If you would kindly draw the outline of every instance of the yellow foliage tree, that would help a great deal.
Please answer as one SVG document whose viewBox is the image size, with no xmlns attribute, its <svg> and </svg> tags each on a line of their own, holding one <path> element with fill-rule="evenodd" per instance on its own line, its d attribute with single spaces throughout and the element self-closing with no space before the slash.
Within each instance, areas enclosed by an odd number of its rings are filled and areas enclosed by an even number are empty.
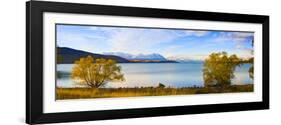
<svg viewBox="0 0 281 125">
<path fill-rule="evenodd" d="M 229 55 L 225 52 L 221 52 L 217 53 L 213 53 L 205 60 L 203 70 L 203 74 L 204 84 L 206 87 L 211 86 L 218 86 L 222 87 L 227 86 L 231 84 L 231 79 L 235 78 L 234 77 L 234 71 L 236 67 L 237 66 L 241 65 L 241 60 L 235 55 L 227 56 Z"/>
<path fill-rule="evenodd" d="M 249 61 L 249 62 L 251 65 L 251 66 L 248 71 L 249 73 L 249 77 L 252 79 L 254 79 L 254 63 L 253 65 L 254 61 L 254 58 L 250 58 Z"/>
<path fill-rule="evenodd" d="M 105 59 L 101 58 L 99 59 L 95 59 L 91 56 L 87 56 L 89 57 L 81 58 L 79 60 L 75 61 L 75 65 L 72 70 L 71 74 L 71 78 L 75 80 L 79 85 L 81 85 L 93 88 L 97 88 L 102 86 L 106 84 L 107 82 L 112 81 L 125 81 L 124 76 L 121 72 L 121 66 L 116 65 L 116 61 L 109 59 Z"/>
</svg>

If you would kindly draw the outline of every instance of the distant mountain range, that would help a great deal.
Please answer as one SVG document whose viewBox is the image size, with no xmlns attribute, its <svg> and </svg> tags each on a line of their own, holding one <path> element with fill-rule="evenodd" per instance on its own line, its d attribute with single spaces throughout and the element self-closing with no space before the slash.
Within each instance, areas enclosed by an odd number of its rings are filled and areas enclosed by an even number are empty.
<svg viewBox="0 0 281 125">
<path fill-rule="evenodd" d="M 92 56 L 95 58 L 99 58 L 110 59 L 117 61 L 119 63 L 178 63 L 175 61 L 173 61 L 165 59 L 162 55 L 158 54 L 149 54 L 145 55 L 145 54 L 134 55 L 123 53 L 110 53 L 98 54 L 74 49 L 66 47 L 57 47 L 58 55 L 63 58 L 62 59 L 59 63 L 66 64 L 74 63 L 77 59 L 78 60 L 83 57 Z"/>
<path fill-rule="evenodd" d="M 167 59 L 161 55 L 156 53 L 148 54 L 140 54 L 134 55 L 126 53 L 120 52 L 109 52 L 107 53 L 103 53 L 106 55 L 113 55 L 117 56 L 130 60 L 147 60 L 162 61 L 167 61 Z"/>
</svg>

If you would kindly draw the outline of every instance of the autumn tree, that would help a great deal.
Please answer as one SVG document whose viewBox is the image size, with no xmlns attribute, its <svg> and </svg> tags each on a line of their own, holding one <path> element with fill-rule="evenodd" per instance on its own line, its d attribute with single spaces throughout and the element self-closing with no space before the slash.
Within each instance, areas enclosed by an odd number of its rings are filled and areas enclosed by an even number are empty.
<svg viewBox="0 0 281 125">
<path fill-rule="evenodd" d="M 81 85 L 93 88 L 98 88 L 106 84 L 107 82 L 112 81 L 123 81 L 125 80 L 123 75 L 121 72 L 121 66 L 116 65 L 116 61 L 109 59 L 105 59 L 101 58 L 99 59 L 95 59 L 91 56 L 87 56 L 89 57 L 81 58 L 79 60 L 75 61 L 75 65 L 72 70 L 71 74 L 71 78 L 75 80 L 79 85 Z"/>
<path fill-rule="evenodd" d="M 234 77 L 234 71 L 236 67 L 237 66 L 241 65 L 240 60 L 235 54 L 230 56 L 225 52 L 220 52 L 218 53 L 213 53 L 205 60 L 203 70 L 203 75 L 204 83 L 206 87 L 212 86 L 216 86 L 223 87 L 227 86 L 231 84 L 231 79 L 235 78 Z"/>
<path fill-rule="evenodd" d="M 254 63 L 253 65 L 254 61 L 254 58 L 250 58 L 249 61 L 249 62 L 251 65 L 251 66 L 248 71 L 249 75 L 249 76 L 252 80 L 254 77 Z"/>
</svg>

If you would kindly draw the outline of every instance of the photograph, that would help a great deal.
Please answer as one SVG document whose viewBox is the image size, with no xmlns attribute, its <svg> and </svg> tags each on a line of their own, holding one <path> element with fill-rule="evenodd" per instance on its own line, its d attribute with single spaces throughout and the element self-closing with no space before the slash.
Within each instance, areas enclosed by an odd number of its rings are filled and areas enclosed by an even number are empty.
<svg viewBox="0 0 281 125">
<path fill-rule="evenodd" d="M 25 120 L 27 124 L 38 124 L 106 120 L 182 115 L 191 115 L 207 113 L 214 113 L 270 109 L 270 38 L 270 16 L 259 13 L 247 13 L 247 11 L 223 11 L 219 12 L 208 10 L 176 8 L 170 9 L 158 6 L 153 7 L 143 6 L 118 5 L 73 2 L 26 1 L 26 8 L 25 64 L 25 76 L 25 92 Z"/>
<path fill-rule="evenodd" d="M 254 32 L 236 31 L 228 31 L 197 29 L 181 29 L 163 28 L 141 27 L 107 26 L 90 25 L 68 24 L 56 24 L 56 100 L 73 99 L 88 99 L 103 98 L 126 97 L 152 96 L 188 95 L 201 94 L 232 93 L 253 92 L 254 66 Z"/>
</svg>

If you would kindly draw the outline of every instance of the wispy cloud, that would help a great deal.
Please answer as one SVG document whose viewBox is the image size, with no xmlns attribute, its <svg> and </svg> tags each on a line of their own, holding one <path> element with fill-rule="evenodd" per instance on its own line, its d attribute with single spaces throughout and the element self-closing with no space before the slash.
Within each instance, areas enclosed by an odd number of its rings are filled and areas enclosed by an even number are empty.
<svg viewBox="0 0 281 125">
<path fill-rule="evenodd" d="M 184 61 L 193 60 L 197 61 L 201 61 L 205 60 L 208 56 L 209 55 L 203 55 L 197 54 L 199 55 L 194 55 L 182 54 L 184 55 L 179 55 L 167 57 L 169 60 L 177 60 L 182 61 L 180 60 Z"/>
<path fill-rule="evenodd" d="M 153 53 L 158 48 L 155 48 L 156 45 L 164 43 L 169 43 L 178 38 L 183 37 L 183 36 L 178 35 L 179 33 L 178 32 L 174 32 L 174 30 L 156 29 L 151 29 L 131 28 L 126 28 L 106 27 L 100 28 L 94 27 L 90 27 L 90 30 L 104 32 L 107 36 L 107 42 L 108 42 L 110 46 L 108 50 L 108 51 L 119 52 L 125 52 L 134 54 L 145 53 Z"/>
<path fill-rule="evenodd" d="M 84 50 L 96 53 L 115 52 L 121 52 L 133 54 L 146 54 L 157 53 L 161 54 L 166 57 L 175 57 L 195 59 L 200 60 L 205 58 L 209 54 L 213 52 L 225 51 L 231 53 L 235 53 L 242 56 L 247 56 L 252 55 L 251 51 L 253 47 L 251 43 L 253 39 L 253 33 L 242 32 L 212 31 L 188 30 L 162 29 L 135 28 L 115 27 L 89 26 L 62 26 L 64 25 L 58 27 L 58 46 L 64 46 Z"/>
<path fill-rule="evenodd" d="M 99 49 L 106 46 L 103 45 L 106 43 L 101 44 L 100 45 L 101 41 L 105 41 L 105 39 L 107 39 L 104 35 L 96 33 L 88 32 L 77 31 L 69 30 L 69 28 L 61 27 L 63 28 L 58 28 L 57 35 L 57 42 L 58 46 L 67 47 L 88 51 L 97 51 L 101 50 Z"/>
<path fill-rule="evenodd" d="M 242 32 L 220 32 L 216 39 L 217 42 L 233 42 L 237 45 L 235 45 L 236 49 L 252 49 L 252 47 L 249 47 L 251 48 L 245 46 L 245 42 L 246 43 L 252 42 L 254 35 L 254 33 Z"/>
<path fill-rule="evenodd" d="M 231 42 L 244 42 L 250 38 L 252 38 L 254 34 L 253 33 L 243 32 L 220 32 L 219 35 L 218 35 L 216 40 L 220 42 L 226 42 L 224 41 Z"/>
<path fill-rule="evenodd" d="M 199 31 L 195 30 L 197 31 L 193 30 L 187 30 L 183 32 L 186 34 L 184 35 L 189 36 L 194 36 L 201 37 L 206 35 L 210 33 L 209 31 Z"/>
<path fill-rule="evenodd" d="M 135 54 L 144 53 L 153 53 L 157 52 L 158 48 L 157 47 L 158 44 L 168 43 L 172 43 L 173 42 L 177 39 L 185 37 L 202 37 L 207 35 L 211 32 L 207 31 L 191 30 L 180 30 L 158 29 L 153 29 L 131 28 L 126 28 L 106 27 L 104 28 L 90 27 L 91 30 L 98 31 L 96 30 L 101 31 L 107 34 L 108 39 L 107 41 L 111 46 L 109 51 L 122 52 L 126 52 Z M 183 45 L 171 45 L 173 46 L 166 46 L 168 47 L 164 49 L 166 50 L 175 50 L 175 47 L 178 48 Z"/>
</svg>

